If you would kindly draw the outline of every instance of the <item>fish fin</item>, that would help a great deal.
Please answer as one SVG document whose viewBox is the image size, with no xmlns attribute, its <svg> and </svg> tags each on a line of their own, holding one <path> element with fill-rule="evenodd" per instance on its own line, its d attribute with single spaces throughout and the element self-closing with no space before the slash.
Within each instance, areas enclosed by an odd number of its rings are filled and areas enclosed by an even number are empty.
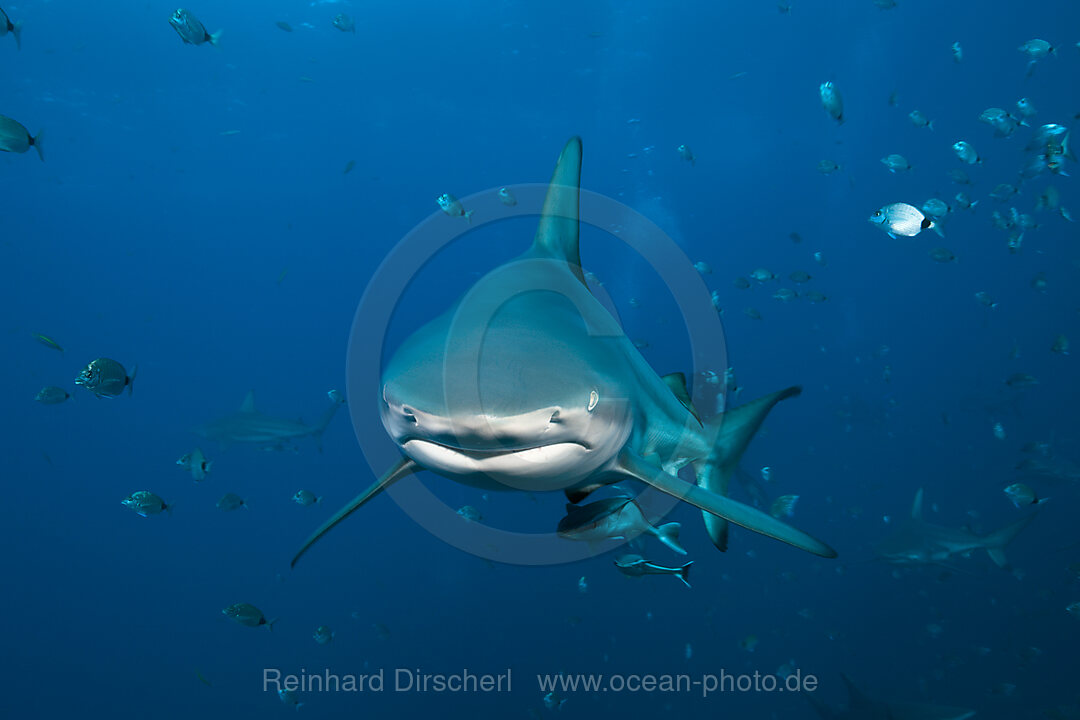
<svg viewBox="0 0 1080 720">
<path fill-rule="evenodd" d="M 879 714 L 879 706 L 874 701 L 855 685 L 847 675 L 842 673 L 841 676 L 848 692 L 848 712 L 853 716 L 861 716 L 870 717 Z"/>
<path fill-rule="evenodd" d="M 340 407 L 344 404 L 343 401 L 332 401 L 331 405 L 325 412 L 313 429 L 312 434 L 316 440 L 317 447 L 320 453 L 322 452 L 322 435 L 329 424 Z"/>
<path fill-rule="evenodd" d="M 688 554 L 678 541 L 681 525 L 676 522 L 672 522 L 660 526 L 656 528 L 656 537 L 664 544 L 677 553 L 683 555 Z"/>
<path fill-rule="evenodd" d="M 21 21 L 14 23 L 11 32 L 16 42 L 17 50 L 21 50 L 21 34 L 23 23 Z"/>
<path fill-rule="evenodd" d="M 688 578 L 690 568 L 693 564 L 693 561 L 689 561 L 678 569 L 675 575 L 680 580 L 689 588 L 692 588 Z"/>
<path fill-rule="evenodd" d="M 467 223 L 471 225 L 471 216 L 473 215 L 474 211 L 475 210 L 467 210 L 469 211 L 464 211 L 463 215 L 467 222 Z"/>
<path fill-rule="evenodd" d="M 703 489 L 727 497 L 730 480 L 736 471 L 744 451 L 769 412 L 779 401 L 801 394 L 801 388 L 794 386 L 770 394 L 737 407 L 713 418 L 708 423 L 713 439 L 713 447 L 707 460 L 697 468 L 697 482 Z M 707 532 L 715 547 L 723 552 L 727 549 L 728 528 L 727 521 L 709 512 L 703 512 Z"/>
<path fill-rule="evenodd" d="M 892 232 L 887 232 L 890 238 L 895 239 L 893 240 L 898 239 L 896 234 L 895 234 Z"/>
<path fill-rule="evenodd" d="M 700 425 L 703 425 L 700 415 L 692 403 L 687 386 L 685 374 L 681 372 L 675 372 L 661 377 L 664 382 L 683 406 L 690 412 Z"/>
<path fill-rule="evenodd" d="M 352 513 L 395 482 L 407 476 L 420 470 L 420 466 L 410 459 L 403 457 L 372 485 L 342 508 L 311 535 L 291 561 L 290 567 L 294 567 L 298 561 L 317 541 Z"/>
<path fill-rule="evenodd" d="M 829 558 L 836 557 L 836 552 L 826 544 L 758 510 L 674 477 L 659 467 L 649 464 L 630 451 L 624 451 L 617 459 L 616 469 L 663 492 L 731 522 L 820 556 Z"/>
<path fill-rule="evenodd" d="M 1035 516 L 1038 512 L 1032 512 L 1023 518 L 987 536 L 983 539 L 988 554 L 993 562 L 999 567 L 1009 571 L 1011 568 L 1003 550 L 1027 525 Z"/>
<path fill-rule="evenodd" d="M 552 258 L 565 261 L 574 275 L 587 287 L 581 267 L 579 248 L 579 194 L 582 157 L 582 140 L 575 136 L 567 142 L 560 154 L 548 188 L 536 234 L 529 253 L 535 256 Z"/>
<path fill-rule="evenodd" d="M 133 387 L 136 377 L 138 369 L 138 365 L 134 365 L 131 374 L 126 379 L 127 390 L 130 397 L 133 395 Z"/>
<path fill-rule="evenodd" d="M 256 412 L 254 390 L 249 390 L 240 408 L 240 413 L 252 413 Z"/>
<path fill-rule="evenodd" d="M 565 489 L 564 493 L 568 501 L 574 504 L 578 504 L 585 499 L 592 493 L 602 488 L 618 482 L 620 478 L 616 477 L 612 477 L 603 482 L 593 482 L 589 484 Z"/>
<path fill-rule="evenodd" d="M 41 161 L 45 161 L 42 143 L 44 134 L 44 130 L 39 130 L 38 134 L 30 138 L 30 144 L 34 147 L 38 154 Z"/>
<path fill-rule="evenodd" d="M 207 39 L 210 44 L 215 47 L 220 47 L 220 39 L 224 30 L 219 30 L 213 34 L 209 34 Z"/>
<path fill-rule="evenodd" d="M 274 618 L 274 619 L 267 622 L 266 625 L 268 631 L 273 632 L 273 625 L 277 622 L 279 618 Z"/>
<path fill-rule="evenodd" d="M 917 522 L 921 522 L 923 518 L 923 511 L 922 507 L 923 499 L 923 489 L 919 488 L 916 493 L 913 503 L 911 514 L 911 518 Z"/>
<path fill-rule="evenodd" d="M 942 227 L 940 223 L 936 221 L 932 221 L 930 227 L 939 237 L 944 238 L 945 234 Z"/>
</svg>

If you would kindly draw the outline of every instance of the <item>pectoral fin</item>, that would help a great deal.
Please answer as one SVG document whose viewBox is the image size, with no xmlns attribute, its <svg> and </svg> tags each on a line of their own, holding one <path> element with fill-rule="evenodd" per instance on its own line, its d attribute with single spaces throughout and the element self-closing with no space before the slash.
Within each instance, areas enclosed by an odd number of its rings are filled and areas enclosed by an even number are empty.
<svg viewBox="0 0 1080 720">
<path fill-rule="evenodd" d="M 360 507 L 395 482 L 421 469 L 415 462 L 408 458 L 403 457 L 400 461 L 390 468 L 381 478 L 341 509 L 310 536 L 291 561 L 290 567 L 294 567 L 298 561 L 308 550 L 314 544 L 333 528 Z"/>
<path fill-rule="evenodd" d="M 619 470 L 661 491 L 738 525 L 781 541 L 821 557 L 832 558 L 837 556 L 836 551 L 820 541 L 756 509 L 684 481 L 645 461 L 631 452 L 623 452 L 618 459 Z"/>
</svg>

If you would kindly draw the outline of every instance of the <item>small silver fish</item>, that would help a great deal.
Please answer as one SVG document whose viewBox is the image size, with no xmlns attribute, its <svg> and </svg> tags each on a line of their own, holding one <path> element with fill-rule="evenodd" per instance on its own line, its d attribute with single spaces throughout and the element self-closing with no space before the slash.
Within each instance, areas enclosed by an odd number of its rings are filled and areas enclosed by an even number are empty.
<svg viewBox="0 0 1080 720">
<path fill-rule="evenodd" d="M 1040 499 L 1032 488 L 1022 483 L 1015 483 L 1005 487 L 1004 492 L 1007 497 L 1018 509 L 1031 505 L 1038 505 L 1045 502 L 1050 498 L 1044 498 Z"/>
<path fill-rule="evenodd" d="M 182 467 L 190 473 L 193 479 L 197 482 L 204 480 L 210 471 L 213 461 L 208 460 L 200 448 L 195 448 L 193 451 L 182 456 L 175 463 Z"/>
<path fill-rule="evenodd" d="M 684 144 L 678 146 L 677 151 L 681 159 L 688 162 L 694 167 L 696 164 L 696 157 L 688 145 Z"/>
<path fill-rule="evenodd" d="M 691 561 L 679 567 L 665 567 L 646 560 L 641 555 L 631 554 L 626 554 L 615 559 L 614 563 L 620 572 L 629 577 L 641 577 L 647 575 L 674 575 L 688 587 L 692 587 L 688 580 L 689 570 L 693 563 Z"/>
<path fill-rule="evenodd" d="M 436 201 L 442 211 L 447 215 L 451 217 L 462 217 L 471 223 L 472 210 L 466 211 L 460 201 L 455 197 L 449 193 L 445 193 L 436 198 Z"/>
<path fill-rule="evenodd" d="M 828 159 L 819 161 L 817 168 L 818 172 L 824 175 L 828 175 L 840 170 L 840 166 L 832 160 L 826 160 Z"/>
<path fill-rule="evenodd" d="M 247 503 L 239 496 L 232 493 L 226 493 L 216 504 L 217 509 L 226 512 L 233 511 L 242 508 L 247 509 Z"/>
<path fill-rule="evenodd" d="M 937 198 L 931 198 L 924 202 L 921 209 L 924 214 L 936 221 L 942 220 L 951 212 L 951 208 L 943 201 Z"/>
<path fill-rule="evenodd" d="M 698 261 L 693 264 L 694 267 L 700 274 L 705 275 L 712 274 L 712 270 L 711 266 L 707 263 L 703 261 Z"/>
<path fill-rule="evenodd" d="M 46 386 L 41 389 L 35 397 L 36 401 L 42 404 L 49 405 L 53 405 L 63 403 L 72 396 L 64 389 L 54 386 Z"/>
<path fill-rule="evenodd" d="M 679 554 L 687 554 L 678 542 L 680 523 L 669 523 L 656 527 L 649 523 L 640 507 L 633 498 L 624 496 L 599 500 L 580 507 L 568 504 L 566 508 L 567 515 L 560 520 L 557 529 L 557 535 L 566 539 L 593 542 L 611 539 L 632 538 L 644 533 L 653 536 Z"/>
<path fill-rule="evenodd" d="M 323 499 L 322 496 L 317 496 L 313 493 L 307 490 L 302 490 L 297 491 L 292 497 L 293 501 L 299 505 L 306 507 L 319 503 Z"/>
<path fill-rule="evenodd" d="M 1059 334 L 1056 338 L 1051 348 L 1052 352 L 1063 355 L 1069 355 L 1069 348 L 1070 346 L 1068 338 L 1063 334 Z"/>
<path fill-rule="evenodd" d="M 928 119 L 924 113 L 916 109 L 911 112 L 908 117 L 914 126 L 920 128 L 927 128 L 933 131 L 934 127 L 933 121 Z"/>
<path fill-rule="evenodd" d="M 330 643 L 334 639 L 335 633 L 331 628 L 325 625 L 318 626 L 313 634 L 313 638 L 318 644 L 323 645 Z"/>
<path fill-rule="evenodd" d="M 121 501 L 121 504 L 143 517 L 159 514 L 164 511 L 171 512 L 171 508 L 157 495 L 148 491 L 138 491 L 131 494 Z"/>
<path fill-rule="evenodd" d="M 174 28 L 185 44 L 199 45 L 207 43 L 216 47 L 219 43 L 221 31 L 211 34 L 207 31 L 201 22 L 185 9 L 181 8 L 176 10 L 169 20 L 170 25 Z"/>
<path fill-rule="evenodd" d="M 0 115 L 0 152 L 26 153 L 33 146 L 40 158 L 44 162 L 43 147 L 42 149 L 43 130 L 35 136 L 31 136 L 28 130 L 19 122 L 6 116 Z"/>
<path fill-rule="evenodd" d="M 1023 97 L 1017 101 L 1016 106 L 1020 115 L 1025 118 L 1029 118 L 1037 114 L 1037 110 L 1032 102 L 1029 98 Z"/>
<path fill-rule="evenodd" d="M 356 30 L 354 20 L 347 14 L 342 13 L 335 16 L 333 20 L 333 26 L 343 32 L 351 32 L 355 34 Z"/>
<path fill-rule="evenodd" d="M 1027 55 L 1034 60 L 1040 59 L 1050 55 L 1056 55 L 1056 49 L 1050 42 L 1040 39 L 1032 39 L 1025 42 L 1018 47 L 1019 51 Z"/>
<path fill-rule="evenodd" d="M 958 40 L 952 44 L 951 49 L 953 60 L 956 64 L 962 62 L 963 58 L 963 50 L 960 42 Z"/>
<path fill-rule="evenodd" d="M 892 203 L 876 211 L 867 220 L 877 226 L 895 240 L 898 236 L 911 237 L 917 236 L 923 230 L 932 229 L 941 234 L 940 227 L 930 218 L 924 215 L 918 208 L 906 203 Z"/>
<path fill-rule="evenodd" d="M 935 262 L 942 263 L 951 263 L 957 260 L 956 256 L 950 251 L 944 248 L 937 247 L 930 250 L 928 254 Z"/>
<path fill-rule="evenodd" d="M 981 164 L 982 160 L 971 144 L 962 140 L 954 143 L 952 147 L 955 153 L 960 160 L 968 164 Z"/>
<path fill-rule="evenodd" d="M 983 306 L 991 308 L 996 308 L 998 305 L 986 291 L 979 291 L 974 294 L 975 299 Z"/>
<path fill-rule="evenodd" d="M 102 398 L 111 398 L 120 395 L 126 387 L 129 397 L 133 391 L 133 386 L 138 366 L 134 366 L 130 377 L 121 364 L 108 358 L 99 358 L 89 363 L 75 379 L 75 384 L 83 386 L 97 397 Z"/>
<path fill-rule="evenodd" d="M 810 281 L 813 277 L 808 273 L 801 270 L 797 270 L 789 273 L 789 277 L 795 284 L 802 284 Z"/>
<path fill-rule="evenodd" d="M 957 207 L 963 210 L 973 210 L 977 206 L 979 201 L 972 201 L 968 195 L 963 192 L 959 192 L 954 197 Z"/>
<path fill-rule="evenodd" d="M 819 87 L 819 93 L 822 105 L 829 116 L 839 124 L 843 124 L 844 120 L 844 111 L 842 95 L 832 82 L 824 82 Z"/>
<path fill-rule="evenodd" d="M 464 505 L 456 511 L 456 514 L 463 518 L 467 522 L 481 522 L 483 518 L 479 510 L 470 505 Z"/>
<path fill-rule="evenodd" d="M 12 23 L 5 11 L 0 7 L 0 38 L 10 32 L 16 42 L 17 50 L 21 50 L 21 36 L 22 22 Z"/>
<path fill-rule="evenodd" d="M 497 194 L 500 202 L 505 206 L 511 207 L 517 205 L 517 199 L 508 187 L 503 187 L 498 190 Z"/>
<path fill-rule="evenodd" d="M 757 268 L 749 274 L 751 279 L 761 283 L 775 279 L 777 276 L 770 271 L 764 268 Z"/>
<path fill-rule="evenodd" d="M 280 701 L 287 706 L 292 707 L 297 710 L 305 704 L 300 701 L 297 693 L 292 690 L 284 688 L 278 688 L 277 693 Z"/>
<path fill-rule="evenodd" d="M 267 621 L 262 611 L 253 605 L 246 603 L 237 603 L 227 607 L 222 610 L 222 614 L 238 623 L 246 627 L 256 627 L 265 626 L 272 631 L 272 627 L 276 620 Z"/>
<path fill-rule="evenodd" d="M 912 167 L 904 156 L 895 153 L 881 158 L 881 163 L 885 165 L 891 173 L 911 171 Z"/>
<path fill-rule="evenodd" d="M 947 174 L 954 183 L 964 185 L 969 185 L 973 184 L 969 176 L 963 169 L 958 168 L 954 168 L 949 170 Z"/>
</svg>

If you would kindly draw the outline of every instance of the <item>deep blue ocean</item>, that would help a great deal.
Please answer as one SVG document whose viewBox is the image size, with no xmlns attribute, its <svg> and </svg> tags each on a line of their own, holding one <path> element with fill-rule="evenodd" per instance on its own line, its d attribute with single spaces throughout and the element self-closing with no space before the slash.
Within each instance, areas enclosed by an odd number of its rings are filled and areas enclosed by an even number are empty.
<svg viewBox="0 0 1080 720">
<path fill-rule="evenodd" d="M 1076 160 L 1023 182 L 1013 198 L 990 197 L 998 183 L 1016 184 L 1039 126 L 1080 118 L 1080 5 L 1066 0 L 904 1 L 883 10 L 872 1 L 719 3 L 595 2 L 494 3 L 214 2 L 185 6 L 221 44 L 186 45 L 168 24 L 176 6 L 160 2 L 29 0 L 1 4 L 22 37 L 0 36 L 0 113 L 43 135 L 43 155 L 0 153 L 0 397 L 4 398 L 0 547 L 4 548 L 0 718 L 291 718 L 294 709 L 263 683 L 266 668 L 297 674 L 386 674 L 383 692 L 297 692 L 302 717 L 586 718 L 657 717 L 817 718 L 803 693 L 564 691 L 546 697 L 536 675 L 814 674 L 818 698 L 836 709 L 846 701 L 842 672 L 876 699 L 969 707 L 984 718 L 1080 718 L 1076 647 L 1080 634 L 1080 563 L 1077 359 L 1055 339 L 1080 340 L 1080 234 Z M 825 560 L 736 527 L 726 554 L 713 549 L 696 509 L 680 504 L 663 521 L 681 522 L 685 559 L 649 538 L 634 551 L 667 566 L 694 560 L 690 590 L 672 577 L 624 578 L 611 563 L 625 548 L 575 563 L 534 566 L 489 561 L 442 542 L 383 495 L 350 517 L 290 569 L 289 561 L 314 529 L 375 479 L 349 415 L 377 418 L 376 388 L 350 385 L 347 355 L 357 307 L 380 263 L 414 227 L 431 221 L 462 236 L 429 260 L 393 306 L 384 355 L 493 268 L 528 248 L 536 217 L 489 224 L 442 216 L 434 198 L 547 181 L 560 148 L 574 134 L 584 139 L 582 187 L 634 208 L 709 272 L 700 277 L 720 306 L 727 359 L 742 389 L 734 404 L 795 384 L 804 392 L 774 409 L 741 462 L 770 496 L 800 495 L 791 523 L 831 544 L 840 557 Z M 581 262 L 603 282 L 628 333 L 657 372 L 690 371 L 690 342 L 669 288 L 619 237 L 586 227 Z M 982 550 L 918 568 L 895 567 L 875 557 L 875 549 L 909 514 L 916 489 L 924 487 L 928 522 L 988 534 L 1024 516 L 1002 490 L 1020 481 L 1050 500 L 1007 550 L 1011 571 L 996 567 Z M 266 415 L 315 424 L 334 388 L 350 397 L 319 442 L 305 437 L 276 448 L 217 445 L 191 429 L 237 411 L 249 389 Z M 452 508 L 470 504 L 498 528 L 550 533 L 564 513 L 563 494 L 483 493 L 426 472 L 420 480 Z M 953 206 L 943 231 L 893 239 L 866 221 L 877 208 L 935 197 Z M 421 674 L 513 674 L 510 692 L 395 692 L 394 673 L 401 668 Z M 102 356 L 139 370 L 132 394 L 100 399 L 73 382 L 80 369 Z M 1015 113 L 1023 96 L 1038 112 L 1002 139 L 978 115 L 993 106 Z M 990 216 L 1014 208 L 1036 221 L 1014 253 Z M 176 508 L 144 519 L 120 504 L 134 491 L 151 490 Z M 233 623 L 221 609 L 244 601 L 262 609 L 274 630 Z M 207 479 L 196 483 L 175 461 L 199 446 L 214 463 Z M 844 123 L 832 120 L 818 96 L 825 81 L 843 93 Z M 1034 64 L 1016 48 L 1036 37 L 1057 49 Z M 74 395 L 59 406 L 34 402 L 46 384 Z M 249 508 L 224 513 L 214 506 L 226 491 L 243 496 Z M 963 166 L 950 146 L 968 140 L 983 162 Z M 913 169 L 892 175 L 880 160 L 899 152 Z M 1060 192 L 1059 208 L 1036 209 L 1050 185 Z M 291 499 L 301 488 L 324 498 L 308 508 Z M 735 287 L 759 267 L 778 278 Z M 355 34 L 333 27 L 339 12 L 355 19 Z M 956 207 L 957 191 L 979 201 L 973 212 Z M 908 119 L 916 108 L 935 122 L 932 131 Z M 336 633 L 324 646 L 311 635 L 322 624 Z M 956 258 L 939 264 L 928 253 L 940 245 Z M 801 293 L 789 303 L 772 297 L 782 287 Z M 972 185 L 949 179 L 961 167 Z M 1019 372 L 1038 381 L 1005 383 Z M 731 496 L 752 502 L 737 482 Z"/>
</svg>

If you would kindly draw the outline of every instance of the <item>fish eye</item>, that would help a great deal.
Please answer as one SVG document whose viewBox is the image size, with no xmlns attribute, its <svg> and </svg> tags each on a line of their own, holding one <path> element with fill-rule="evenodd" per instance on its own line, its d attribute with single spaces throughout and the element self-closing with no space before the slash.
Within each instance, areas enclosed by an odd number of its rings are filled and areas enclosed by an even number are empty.
<svg viewBox="0 0 1080 720">
<path fill-rule="evenodd" d="M 589 399 L 587 409 L 588 412 L 592 412 L 597 405 L 599 400 L 599 395 L 595 389 L 590 392 Z"/>
<path fill-rule="evenodd" d="M 877 211 L 875 211 L 873 215 L 874 217 L 878 217 L 882 215 L 881 211 L 879 210 Z"/>
</svg>

